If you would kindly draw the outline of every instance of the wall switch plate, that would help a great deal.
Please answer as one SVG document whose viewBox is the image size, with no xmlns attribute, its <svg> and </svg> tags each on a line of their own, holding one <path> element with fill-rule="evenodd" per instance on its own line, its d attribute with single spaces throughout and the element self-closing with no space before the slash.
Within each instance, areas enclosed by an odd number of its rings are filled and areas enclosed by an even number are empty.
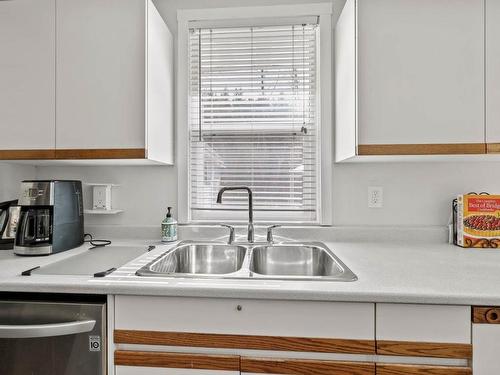
<svg viewBox="0 0 500 375">
<path fill-rule="evenodd" d="M 383 206 L 383 187 L 375 186 L 372 186 L 368 187 L 368 207 L 371 208 L 382 208 Z"/>
<path fill-rule="evenodd" d="M 93 209 L 102 210 L 111 210 L 111 185 L 97 185 L 93 187 Z"/>
</svg>

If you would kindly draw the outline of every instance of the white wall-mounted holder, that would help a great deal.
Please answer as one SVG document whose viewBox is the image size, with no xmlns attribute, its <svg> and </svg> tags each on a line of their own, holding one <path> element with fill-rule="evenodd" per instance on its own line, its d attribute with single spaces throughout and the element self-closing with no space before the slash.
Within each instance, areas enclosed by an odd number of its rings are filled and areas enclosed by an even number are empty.
<svg viewBox="0 0 500 375">
<path fill-rule="evenodd" d="M 112 192 L 114 187 L 118 187 L 120 185 L 108 183 L 85 183 L 86 186 L 90 186 L 92 189 L 92 204 L 91 209 L 84 209 L 84 213 L 87 214 L 109 215 L 116 214 L 123 212 L 123 210 L 117 209 L 112 209 Z"/>
</svg>

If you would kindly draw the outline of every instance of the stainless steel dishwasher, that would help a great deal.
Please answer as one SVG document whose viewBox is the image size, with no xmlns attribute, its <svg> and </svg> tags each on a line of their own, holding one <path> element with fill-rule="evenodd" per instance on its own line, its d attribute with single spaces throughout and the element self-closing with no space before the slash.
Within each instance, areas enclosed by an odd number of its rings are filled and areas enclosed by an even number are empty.
<svg viewBox="0 0 500 375">
<path fill-rule="evenodd" d="M 73 301 L 69 302 L 56 298 L 41 301 L 27 300 L 0 300 L 0 374 L 17 375 L 102 375 L 106 374 L 106 304 L 97 298 L 89 302 L 79 301 Z"/>
</svg>

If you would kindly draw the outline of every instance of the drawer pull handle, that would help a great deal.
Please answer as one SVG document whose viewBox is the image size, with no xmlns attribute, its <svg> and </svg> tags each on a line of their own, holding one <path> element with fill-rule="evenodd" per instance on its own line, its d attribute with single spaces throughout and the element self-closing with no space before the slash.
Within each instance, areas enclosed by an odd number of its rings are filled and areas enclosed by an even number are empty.
<svg viewBox="0 0 500 375">
<path fill-rule="evenodd" d="M 486 312 L 486 318 L 487 322 L 492 323 L 499 323 L 500 321 L 500 310 L 498 309 L 491 309 Z"/>
</svg>

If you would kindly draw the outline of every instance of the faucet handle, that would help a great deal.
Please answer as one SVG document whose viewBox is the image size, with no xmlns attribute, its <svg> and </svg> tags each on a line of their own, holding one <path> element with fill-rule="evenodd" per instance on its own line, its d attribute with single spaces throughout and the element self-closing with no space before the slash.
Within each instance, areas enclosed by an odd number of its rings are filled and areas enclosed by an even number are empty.
<svg viewBox="0 0 500 375">
<path fill-rule="evenodd" d="M 228 244 L 232 244 L 234 242 L 235 238 L 235 228 L 233 226 L 225 224 L 222 224 L 219 226 L 224 227 L 229 229 L 229 233 Z"/>
<path fill-rule="evenodd" d="M 273 229 L 276 228 L 281 227 L 281 225 L 273 225 L 267 228 L 267 241 L 268 243 L 272 243 L 274 242 L 273 233 Z"/>
</svg>

